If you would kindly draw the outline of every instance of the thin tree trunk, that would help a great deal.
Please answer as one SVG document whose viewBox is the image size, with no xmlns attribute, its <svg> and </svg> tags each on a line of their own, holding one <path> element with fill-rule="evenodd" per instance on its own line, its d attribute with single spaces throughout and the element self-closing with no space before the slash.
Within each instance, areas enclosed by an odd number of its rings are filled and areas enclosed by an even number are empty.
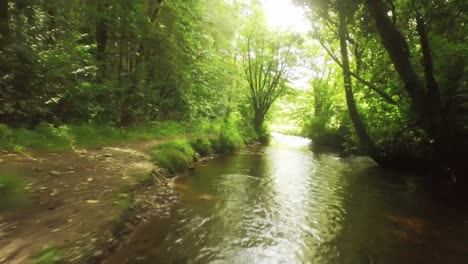
<svg viewBox="0 0 468 264">
<path fill-rule="evenodd" d="M 342 10 L 339 10 L 339 28 L 340 48 L 342 59 L 343 78 L 348 112 L 361 145 L 368 154 L 375 160 L 380 163 L 381 162 L 379 152 L 377 148 L 368 133 L 366 129 L 363 121 L 360 116 L 355 102 L 354 97 L 352 86 L 352 81 L 350 71 L 349 56 L 348 52 L 347 37 L 348 33 L 347 30 L 346 19 L 344 15 Z"/>
<path fill-rule="evenodd" d="M 10 36 L 9 17 L 9 1 L 7 0 L 0 0 L 0 51 L 3 51 L 4 49 L 8 44 L 10 40 Z"/>
<path fill-rule="evenodd" d="M 52 49 L 54 46 L 56 42 L 55 40 L 57 36 L 56 35 L 56 30 L 55 32 L 56 26 L 56 12 L 55 7 L 51 5 L 47 5 L 48 23 L 48 31 L 47 35 L 46 43 L 45 43 L 48 49 Z"/>
<path fill-rule="evenodd" d="M 105 63 L 106 56 L 105 56 L 108 39 L 108 32 L 106 14 L 107 16 L 107 3 L 103 0 L 99 0 L 97 8 L 96 31 L 96 39 L 97 47 L 96 58 L 98 62 L 100 72 L 99 77 L 101 78 L 104 76 L 106 68 L 106 61 Z"/>
<path fill-rule="evenodd" d="M 145 42 L 144 38 L 140 40 L 136 52 L 137 55 L 134 61 L 132 57 L 129 57 L 129 69 L 128 73 L 129 77 L 129 83 L 127 88 L 124 92 L 121 108 L 121 112 L 120 123 L 122 126 L 127 125 L 133 123 L 135 119 L 133 111 L 135 106 L 134 99 L 138 86 L 138 72 L 144 60 L 145 56 Z M 153 10 L 148 10 L 148 14 L 152 15 L 148 18 L 152 24 L 156 20 L 160 13 L 162 7 L 164 3 L 164 0 L 157 0 L 157 3 Z M 150 3 L 149 8 L 153 7 Z"/>
</svg>

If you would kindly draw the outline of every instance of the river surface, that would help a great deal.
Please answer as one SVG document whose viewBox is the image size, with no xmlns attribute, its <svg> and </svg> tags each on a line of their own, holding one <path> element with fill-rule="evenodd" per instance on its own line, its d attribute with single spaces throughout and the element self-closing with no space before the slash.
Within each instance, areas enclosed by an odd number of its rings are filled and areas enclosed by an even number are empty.
<svg viewBox="0 0 468 264">
<path fill-rule="evenodd" d="M 201 164 L 187 176 L 177 178 L 174 185 L 181 193 L 182 201 L 174 206 L 169 216 L 151 220 L 139 229 L 129 245 L 110 259 L 113 263 L 354 263 L 468 263 L 468 204 L 452 191 L 449 180 L 435 183 L 424 177 L 380 169 L 369 159 L 364 157 L 342 158 L 333 154 L 315 154 L 310 150 L 308 141 L 302 138 L 274 134 L 273 142 L 269 146 L 232 155 L 218 157 Z"/>
</svg>

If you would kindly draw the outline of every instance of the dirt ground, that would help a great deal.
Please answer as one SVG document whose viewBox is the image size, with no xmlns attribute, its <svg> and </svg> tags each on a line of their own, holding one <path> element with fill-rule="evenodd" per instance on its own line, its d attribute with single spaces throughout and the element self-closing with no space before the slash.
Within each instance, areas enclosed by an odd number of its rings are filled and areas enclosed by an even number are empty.
<svg viewBox="0 0 468 264">
<path fill-rule="evenodd" d="M 24 205 L 11 211 L 0 213 L 0 263 L 22 264 L 33 263 L 35 256 L 46 248 L 55 247 L 60 252 L 64 263 L 98 263 L 107 253 L 119 247 L 119 238 L 130 232 L 133 227 L 154 215 L 169 214 L 169 206 L 178 200 L 177 193 L 169 186 L 170 180 L 164 171 L 155 167 L 150 158 L 149 153 L 152 147 L 161 142 L 155 141 L 145 141 L 91 149 L 79 149 L 56 153 L 31 152 L 13 153 L 4 153 L 0 155 L 0 172 L 9 173 L 23 177 L 26 183 L 27 200 Z"/>
</svg>

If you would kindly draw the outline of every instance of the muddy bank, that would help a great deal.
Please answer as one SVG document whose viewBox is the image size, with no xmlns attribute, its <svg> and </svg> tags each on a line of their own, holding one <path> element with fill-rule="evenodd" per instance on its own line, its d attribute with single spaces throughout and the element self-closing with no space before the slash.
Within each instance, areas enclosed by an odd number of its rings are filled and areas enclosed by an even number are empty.
<svg viewBox="0 0 468 264">
<path fill-rule="evenodd" d="M 82 149 L 57 153 L 24 152 L 20 153 L 4 153 L 0 155 L 0 173 L 24 179 L 25 202 L 12 210 L 0 212 L 0 263 L 33 263 L 49 249 L 53 249 L 54 256 L 49 257 L 58 259 L 64 263 L 75 263 L 98 262 L 110 252 L 118 249 L 134 227 L 154 215 L 166 215 L 171 204 L 178 200 L 176 192 L 169 186 L 170 179 L 164 171 L 155 167 L 149 154 L 152 147 L 162 142 L 154 141 L 136 142 L 109 147 L 89 149 Z"/>
<path fill-rule="evenodd" d="M 167 218 L 170 214 L 170 209 L 173 204 L 179 201 L 179 195 L 172 186 L 173 178 L 174 175 L 170 175 L 165 169 L 155 168 L 151 173 L 151 178 L 143 182 L 134 188 L 131 192 L 131 206 L 122 214 L 119 222 L 114 224 L 105 237 L 101 238 L 96 245 L 94 252 L 89 252 L 86 259 L 88 263 L 107 263 L 111 256 L 127 245 L 135 234 L 137 229 L 151 219 L 158 218 Z"/>
</svg>

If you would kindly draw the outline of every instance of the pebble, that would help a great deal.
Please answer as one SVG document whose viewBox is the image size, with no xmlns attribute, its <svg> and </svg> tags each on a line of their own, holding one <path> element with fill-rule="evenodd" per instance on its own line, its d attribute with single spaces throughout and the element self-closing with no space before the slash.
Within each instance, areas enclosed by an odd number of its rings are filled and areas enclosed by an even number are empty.
<svg viewBox="0 0 468 264">
<path fill-rule="evenodd" d="M 98 250 L 93 253 L 93 257 L 99 257 L 103 255 L 105 253 L 101 250 Z"/>
</svg>

